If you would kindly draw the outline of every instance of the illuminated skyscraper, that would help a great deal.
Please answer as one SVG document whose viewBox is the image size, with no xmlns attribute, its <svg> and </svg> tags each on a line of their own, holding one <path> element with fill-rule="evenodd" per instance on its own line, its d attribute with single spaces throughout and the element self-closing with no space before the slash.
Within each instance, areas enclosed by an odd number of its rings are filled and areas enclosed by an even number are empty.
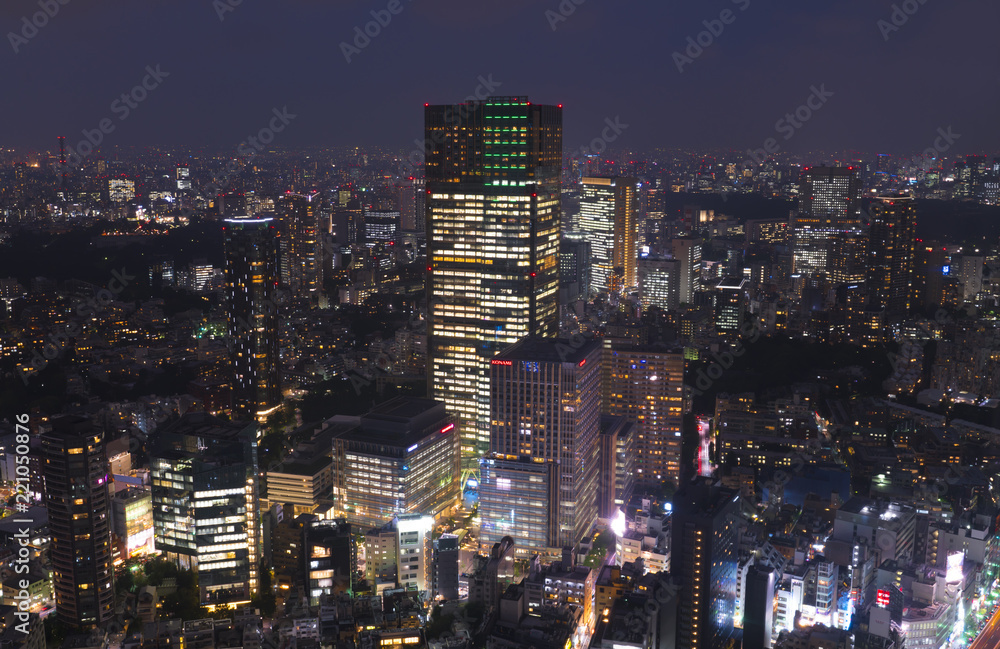
<svg viewBox="0 0 1000 649">
<path fill-rule="evenodd" d="M 529 335 L 555 335 L 558 325 L 560 190 L 562 154 L 562 108 L 532 104 L 523 97 L 497 97 L 453 106 L 429 106 L 425 107 L 428 275 L 428 374 L 431 397 L 442 402 L 461 422 L 463 469 L 472 470 L 489 445 L 489 384 L 488 361 L 502 349 Z"/>
<path fill-rule="evenodd" d="M 426 226 L 425 217 L 426 197 L 425 180 L 421 178 L 411 178 L 402 183 L 399 189 L 400 230 L 411 232 L 423 232 Z"/>
<path fill-rule="evenodd" d="M 248 603 L 257 590 L 260 549 L 257 449 L 255 425 L 225 421 L 204 413 L 194 413 L 159 428 L 151 441 L 150 456 L 155 543 L 166 559 L 197 573 L 201 605 Z"/>
<path fill-rule="evenodd" d="M 575 544 L 588 533 L 598 513 L 598 482 L 600 475 L 600 405 L 601 349 L 597 341 L 588 341 L 575 348 L 567 342 L 552 338 L 527 338 L 491 359 L 492 392 L 491 415 L 492 430 L 490 454 L 481 485 L 482 542 L 488 545 L 508 535 L 518 539 L 520 547 L 557 548 Z"/>
<path fill-rule="evenodd" d="M 562 237 L 560 249 L 560 282 L 562 291 L 561 302 L 566 303 L 581 299 L 585 300 L 589 298 L 591 279 L 591 247 L 585 233 L 566 232 Z"/>
<path fill-rule="evenodd" d="M 702 259 L 701 240 L 693 237 L 679 237 L 672 240 L 673 257 L 681 262 L 680 272 L 679 299 L 680 303 L 693 304 L 695 293 L 700 289 L 701 283 L 700 277 L 701 273 Z"/>
<path fill-rule="evenodd" d="M 176 169 L 176 186 L 179 191 L 187 190 L 191 189 L 192 185 L 190 178 L 190 167 L 186 165 L 178 165 Z"/>
<path fill-rule="evenodd" d="M 685 362 L 682 353 L 663 349 L 616 344 L 605 341 L 602 362 L 602 412 L 609 415 L 621 416 L 637 424 L 632 446 L 635 450 L 635 482 L 647 486 L 660 486 L 664 480 L 677 481 L 680 477 L 684 399 L 683 385 Z"/>
<path fill-rule="evenodd" d="M 814 167 L 804 169 L 800 181 L 798 213 L 792 218 L 791 233 L 793 245 L 793 273 L 807 277 L 826 272 L 834 283 L 856 283 L 864 280 L 864 259 L 865 245 L 860 215 L 861 182 L 858 169 L 851 167 Z"/>
<path fill-rule="evenodd" d="M 667 311 L 674 311 L 679 307 L 679 300 L 682 269 L 682 262 L 676 259 L 659 256 L 648 256 L 638 259 L 638 276 L 639 294 L 644 307 L 655 306 Z"/>
<path fill-rule="evenodd" d="M 316 301 L 322 291 L 323 283 L 323 269 L 322 234 L 328 229 L 321 225 L 320 198 L 318 194 L 301 195 L 288 193 L 281 197 L 279 204 L 280 223 L 281 283 L 291 288 L 293 296 Z"/>
<path fill-rule="evenodd" d="M 710 478 L 700 477 L 679 489 L 673 500 L 671 558 L 670 573 L 679 589 L 676 629 L 676 647 L 713 649 L 726 647 L 733 633 L 738 583 L 737 579 L 739 492 L 722 488 Z"/>
<path fill-rule="evenodd" d="M 868 297 L 867 311 L 885 311 L 898 314 L 905 313 L 910 307 L 910 296 L 914 264 L 916 215 L 913 197 L 906 194 L 880 197 L 873 202 L 869 210 L 871 217 L 868 256 L 868 277 L 867 281 Z"/>
<path fill-rule="evenodd" d="M 747 297 L 749 281 L 744 277 L 727 277 L 719 281 L 716 287 L 715 302 L 715 315 L 716 331 L 722 335 L 737 336 L 743 330 L 748 299 Z"/>
<path fill-rule="evenodd" d="M 354 523 L 365 526 L 379 525 L 397 515 L 413 514 L 437 517 L 456 504 L 459 496 L 459 442 L 455 424 L 442 405 L 431 400 L 412 397 L 397 397 L 375 407 L 371 412 L 359 418 L 336 417 L 329 423 L 337 428 L 333 442 L 333 501 L 339 515 Z"/>
<path fill-rule="evenodd" d="M 272 218 L 256 219 L 238 218 L 225 220 L 226 286 L 228 321 L 228 337 L 232 370 L 233 415 L 237 418 L 246 420 L 264 417 L 281 404 L 279 348 L 276 287 L 278 282 L 278 246 L 275 225 Z"/>
<path fill-rule="evenodd" d="M 79 628 L 99 627 L 111 620 L 114 612 L 114 601 L 108 484 L 109 475 L 103 433 L 85 417 L 63 416 L 52 420 L 52 429 L 41 436 L 42 469 L 45 481 L 46 505 L 51 536 L 50 555 L 57 617 L 65 624 Z"/>
<path fill-rule="evenodd" d="M 637 191 L 638 181 L 633 178 L 611 177 L 584 177 L 582 181 L 578 225 L 579 231 L 586 233 L 592 249 L 592 288 L 598 291 L 614 291 L 637 286 L 638 230 L 639 225 Z"/>
</svg>

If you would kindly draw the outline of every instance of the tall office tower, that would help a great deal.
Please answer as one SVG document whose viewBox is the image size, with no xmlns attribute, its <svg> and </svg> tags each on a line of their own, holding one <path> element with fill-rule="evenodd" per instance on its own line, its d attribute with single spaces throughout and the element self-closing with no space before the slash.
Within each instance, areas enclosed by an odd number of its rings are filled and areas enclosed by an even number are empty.
<svg viewBox="0 0 1000 649">
<path fill-rule="evenodd" d="M 682 429 L 684 409 L 684 395 L 683 384 L 685 365 L 683 354 L 664 349 L 615 343 L 605 341 L 602 358 L 602 412 L 609 415 L 622 416 L 636 423 L 634 446 L 635 452 L 635 483 L 647 486 L 658 486 L 665 480 L 678 481 L 681 471 Z"/>
<path fill-rule="evenodd" d="M 986 260 L 985 256 L 981 254 L 963 254 L 960 259 L 959 278 L 963 299 L 966 303 L 974 301 L 978 293 L 982 290 L 983 278 L 983 271 Z"/>
<path fill-rule="evenodd" d="M 111 620 L 114 612 L 114 597 L 111 540 L 110 501 L 108 490 L 109 475 L 103 433 L 86 418 L 77 416 L 63 416 L 52 419 L 52 429 L 41 435 L 41 453 L 49 527 L 51 534 L 50 554 L 57 616 L 61 622 L 76 628 L 97 628 Z"/>
<path fill-rule="evenodd" d="M 862 187 L 858 169 L 853 167 L 813 167 L 804 169 L 800 179 L 798 212 L 792 217 L 790 233 L 793 245 L 793 273 L 807 277 L 820 273 L 827 273 L 835 283 L 856 283 L 864 280 L 865 243 L 860 214 L 860 198 Z"/>
<path fill-rule="evenodd" d="M 673 311 L 678 308 L 680 301 L 680 289 L 682 270 L 682 261 L 662 256 L 651 255 L 644 257 L 640 257 L 638 261 L 638 277 L 639 295 L 644 307 L 655 306 L 666 311 Z"/>
<path fill-rule="evenodd" d="M 868 293 L 868 311 L 885 311 L 895 314 L 902 314 L 909 310 L 914 260 L 916 220 L 915 202 L 911 195 L 899 194 L 877 198 L 869 208 L 871 220 L 869 240 L 867 289 Z"/>
<path fill-rule="evenodd" d="M 737 580 L 739 492 L 723 488 L 709 477 L 699 477 L 684 486 L 675 494 L 672 513 L 671 574 L 679 587 L 676 640 L 678 647 L 716 649 L 725 647 L 733 632 L 738 584 Z"/>
<path fill-rule="evenodd" d="M 257 593 L 260 549 L 257 449 L 255 425 L 225 421 L 204 413 L 187 414 L 157 430 L 151 442 L 150 455 L 155 543 L 166 559 L 197 572 L 200 604 L 207 606 L 247 603 Z"/>
<path fill-rule="evenodd" d="M 339 427 L 332 441 L 333 457 L 333 501 L 339 515 L 358 525 L 379 526 L 396 515 L 417 514 L 437 517 L 456 504 L 460 496 L 459 470 L 459 442 L 455 424 L 442 404 L 426 399 L 411 397 L 397 397 L 375 407 L 371 412 L 359 418 L 335 418 L 331 421 Z"/>
<path fill-rule="evenodd" d="M 693 237 L 679 237 L 672 240 L 673 257 L 681 262 L 679 296 L 680 303 L 693 304 L 695 294 L 700 288 L 700 280 L 702 261 L 701 240 Z"/>
<path fill-rule="evenodd" d="M 286 193 L 279 200 L 279 240 L 281 255 L 281 283 L 290 288 L 294 296 L 316 302 L 323 291 L 323 261 L 321 214 L 320 204 L 322 199 L 318 193 L 309 195 Z"/>
<path fill-rule="evenodd" d="M 563 235 L 560 246 L 559 262 L 561 295 L 560 302 L 564 304 L 581 299 L 585 300 L 589 298 L 591 281 L 591 247 L 585 233 L 576 233 L 568 232 Z"/>
<path fill-rule="evenodd" d="M 744 277 L 729 277 L 721 279 L 716 287 L 715 304 L 715 317 L 716 331 L 721 334 L 733 336 L 738 336 L 743 330 L 747 306 L 749 281 Z"/>
<path fill-rule="evenodd" d="M 425 107 L 428 271 L 428 375 L 431 395 L 460 419 L 464 471 L 474 470 L 489 445 L 489 359 L 508 346 L 529 335 L 554 336 L 558 328 L 558 268 L 562 147 L 562 108 L 532 104 L 523 97 L 494 97 L 481 102 Z"/>
<path fill-rule="evenodd" d="M 597 516 L 599 461 L 601 349 L 597 341 L 587 341 L 579 347 L 558 339 L 531 337 L 520 341 L 491 360 L 491 459 L 501 463 L 498 473 L 485 470 L 481 486 L 482 542 L 488 545 L 506 536 L 518 538 L 518 546 L 558 548 L 575 544 L 588 533 Z M 520 489 L 522 482 L 550 486 L 548 498 Z M 547 519 L 544 529 L 523 527 L 540 510 Z M 516 473 L 518 461 L 524 462 L 523 481 L 503 472 Z M 554 474 L 545 475 L 546 465 L 554 466 Z"/>
<path fill-rule="evenodd" d="M 124 177 L 120 178 L 113 178 L 108 180 L 109 200 L 116 203 L 123 203 L 133 200 L 136 196 L 135 180 Z"/>
<path fill-rule="evenodd" d="M 187 165 L 178 165 L 176 169 L 176 187 L 178 191 L 190 190 L 192 186 L 192 182 L 190 179 L 190 167 Z"/>
<path fill-rule="evenodd" d="M 278 322 L 275 288 L 278 282 L 278 245 L 273 218 L 252 219 L 225 219 L 226 288 L 230 357 L 233 376 L 233 416 L 240 419 L 261 419 L 281 405 Z"/>
<path fill-rule="evenodd" d="M 638 213 L 637 189 L 638 181 L 633 178 L 611 177 L 583 177 L 581 185 L 580 209 L 578 220 L 579 231 L 586 234 L 591 245 L 592 255 L 592 288 L 598 291 L 612 292 L 617 288 L 630 288 L 637 285 L 636 271 L 639 218 Z"/>
<path fill-rule="evenodd" d="M 372 210 L 364 210 L 364 242 L 367 247 L 372 248 L 381 245 L 390 245 L 395 242 L 400 225 L 400 213 L 396 211 Z"/>
</svg>

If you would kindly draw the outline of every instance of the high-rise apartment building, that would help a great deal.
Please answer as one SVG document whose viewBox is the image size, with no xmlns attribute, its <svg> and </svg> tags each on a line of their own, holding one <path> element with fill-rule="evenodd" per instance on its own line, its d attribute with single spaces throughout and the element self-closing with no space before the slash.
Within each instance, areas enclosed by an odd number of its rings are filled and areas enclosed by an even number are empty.
<svg viewBox="0 0 1000 649">
<path fill-rule="evenodd" d="M 635 453 L 634 467 L 636 483 L 648 486 L 659 485 L 665 480 L 678 481 L 681 471 L 682 430 L 684 409 L 684 394 L 683 385 L 685 364 L 683 352 L 657 348 L 606 342 L 603 349 L 602 364 L 602 413 L 624 417 L 636 424 L 633 445 Z"/>
<path fill-rule="evenodd" d="M 700 289 L 702 258 L 701 240 L 693 237 L 678 237 L 672 240 L 673 257 L 681 262 L 680 275 L 679 297 L 680 303 L 693 304 L 695 292 Z"/>
<path fill-rule="evenodd" d="M 156 547 L 165 558 L 197 573 L 201 605 L 214 606 L 247 603 L 257 592 L 261 545 L 258 515 L 259 508 L 256 430 L 253 424 L 225 421 L 204 413 L 186 414 L 176 422 L 162 426 L 156 432 L 151 442 L 150 459 Z"/>
<path fill-rule="evenodd" d="M 49 551 L 52 565 L 52 577 L 57 616 L 64 624 L 81 629 L 98 627 L 110 621 L 114 613 L 114 596 L 111 541 L 111 503 L 108 492 L 109 475 L 103 433 L 87 418 L 76 416 L 63 416 L 52 419 L 51 429 L 41 435 L 41 457 L 51 543 Z"/>
<path fill-rule="evenodd" d="M 426 224 L 425 206 L 426 200 L 425 179 L 412 177 L 404 181 L 399 188 L 400 229 L 409 232 L 424 232 Z"/>
<path fill-rule="evenodd" d="M 290 288 L 295 297 L 317 301 L 323 289 L 323 259 L 322 236 L 327 230 L 321 223 L 322 218 L 321 201 L 319 194 L 296 194 L 288 193 L 279 198 L 279 237 L 281 257 L 281 283 Z"/>
<path fill-rule="evenodd" d="M 809 277 L 819 273 L 827 273 L 834 283 L 856 283 L 864 280 L 865 244 L 860 212 L 861 183 L 859 169 L 852 167 L 813 167 L 802 170 L 799 191 L 799 208 L 791 222 L 791 235 L 793 246 L 793 274 Z"/>
<path fill-rule="evenodd" d="M 579 231 L 585 233 L 591 245 L 592 263 L 592 288 L 598 291 L 613 292 L 637 286 L 638 231 L 639 223 L 637 191 L 638 182 L 635 178 L 612 177 L 583 177 L 581 184 L 580 209 L 578 220 Z"/>
<path fill-rule="evenodd" d="M 428 378 L 432 398 L 440 401 L 460 420 L 464 469 L 473 470 L 489 445 L 489 360 L 504 348 L 529 335 L 555 335 L 558 327 L 560 196 L 562 153 L 562 107 L 533 104 L 524 97 L 498 97 L 451 106 L 425 107 L 428 274 Z"/>
<path fill-rule="evenodd" d="M 228 319 L 228 340 L 232 373 L 233 415 L 241 419 L 261 419 L 281 405 L 279 344 L 276 289 L 279 275 L 277 234 L 273 218 L 236 218 L 225 220 L 226 292 Z"/>
<path fill-rule="evenodd" d="M 895 314 L 904 314 L 910 307 L 910 297 L 914 266 L 916 218 L 915 202 L 912 196 L 904 194 L 876 198 L 870 207 L 871 222 L 869 239 L 867 288 L 868 292 L 867 311 L 885 311 Z"/>
<path fill-rule="evenodd" d="M 672 535 L 670 572 L 679 588 L 676 630 L 677 647 L 713 649 L 725 647 L 733 634 L 738 584 L 738 540 L 739 492 L 723 488 L 708 477 L 699 477 L 690 483 L 683 485 L 674 497 L 671 530 Z"/>
<path fill-rule="evenodd" d="M 597 341 L 587 341 L 582 345 L 572 345 L 558 339 L 532 337 L 521 341 L 491 360 L 491 458 L 509 464 L 524 460 L 529 469 L 539 472 L 535 480 L 528 476 L 524 482 L 544 484 L 544 465 L 555 465 L 554 474 L 547 480 L 555 480 L 558 488 L 549 490 L 555 501 L 533 503 L 525 501 L 542 500 L 541 493 L 528 495 L 519 491 L 511 478 L 495 472 L 485 477 L 481 487 L 482 543 L 490 544 L 506 536 L 524 538 L 519 515 L 522 506 L 538 512 L 540 507 L 549 516 L 547 547 L 554 548 L 576 544 L 589 530 L 596 518 L 599 470 L 601 349 Z"/>
</svg>

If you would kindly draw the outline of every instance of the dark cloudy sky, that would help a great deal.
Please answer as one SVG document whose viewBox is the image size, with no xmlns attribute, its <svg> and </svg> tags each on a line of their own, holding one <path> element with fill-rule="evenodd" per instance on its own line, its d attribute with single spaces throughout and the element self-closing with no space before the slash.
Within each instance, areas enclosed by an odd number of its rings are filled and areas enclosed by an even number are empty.
<svg viewBox="0 0 1000 649">
<path fill-rule="evenodd" d="M 758 147 L 775 133 L 776 121 L 805 102 L 814 86 L 825 85 L 830 100 L 782 146 L 791 152 L 815 149 L 908 152 L 930 147 L 941 126 L 961 135 L 953 153 L 1000 152 L 1000 39 L 1000 3 L 990 0 L 895 0 L 916 12 L 885 40 L 878 21 L 892 19 L 893 0 L 561 0 L 576 10 L 553 29 L 545 11 L 559 11 L 560 0 L 399 0 L 403 10 L 348 64 L 340 46 L 390 0 L 243 0 L 220 20 L 213 0 L 71 0 L 15 54 L 9 33 L 21 33 L 22 17 L 39 11 L 38 0 L 4 0 L 0 3 L 2 91 L 0 144 L 48 149 L 57 134 L 72 140 L 105 117 L 115 120 L 108 144 L 205 145 L 228 150 L 267 124 L 272 108 L 285 106 L 298 117 L 274 142 L 279 146 L 376 145 L 409 150 L 422 130 L 422 104 L 457 102 L 476 91 L 480 75 L 500 82 L 497 94 L 527 94 L 533 101 L 565 104 L 566 148 L 575 148 L 599 135 L 608 116 L 629 125 L 618 143 L 632 147 Z M 159 64 L 170 76 L 122 122 L 111 108 L 113 100 L 142 80 L 145 66 Z M 736 19 L 680 74 L 672 57 L 727 8 Z"/>
</svg>

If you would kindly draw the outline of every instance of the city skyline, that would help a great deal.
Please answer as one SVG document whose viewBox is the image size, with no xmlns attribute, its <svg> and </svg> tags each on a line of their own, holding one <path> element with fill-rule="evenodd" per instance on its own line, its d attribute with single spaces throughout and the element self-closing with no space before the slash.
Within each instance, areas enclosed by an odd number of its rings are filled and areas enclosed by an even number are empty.
<svg viewBox="0 0 1000 649">
<path fill-rule="evenodd" d="M 751 0 L 615 4 L 602 0 L 372 0 L 129 4 L 121 0 L 11 0 L 0 8 L 10 54 L 0 64 L 13 83 L 0 102 L 9 125 L 0 156 L 0 647 L 31 649 L 297 649 L 996 649 L 1000 638 L 1000 132 L 994 34 L 1000 7 L 973 0 L 845 0 L 834 4 Z"/>
</svg>

